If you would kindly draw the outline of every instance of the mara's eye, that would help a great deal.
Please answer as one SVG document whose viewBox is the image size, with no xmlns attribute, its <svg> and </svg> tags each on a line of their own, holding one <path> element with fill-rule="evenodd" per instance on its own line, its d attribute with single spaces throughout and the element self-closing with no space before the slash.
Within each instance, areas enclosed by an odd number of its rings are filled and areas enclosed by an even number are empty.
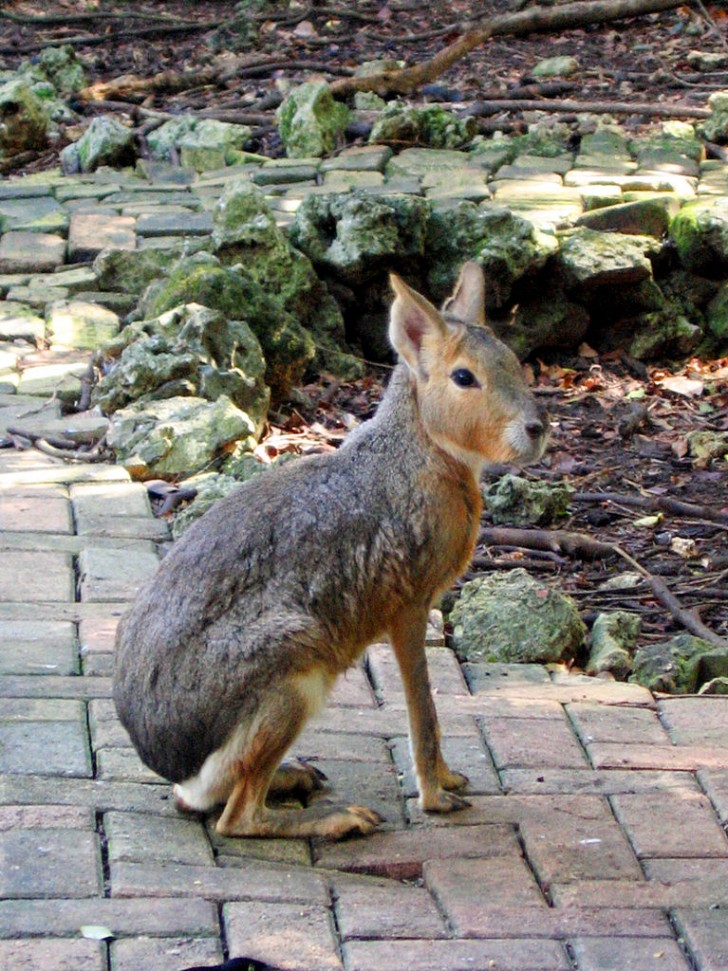
<svg viewBox="0 0 728 971">
<path fill-rule="evenodd" d="M 454 383 L 461 388 L 475 387 L 479 387 L 479 383 L 471 371 L 465 368 L 458 368 L 452 372 L 451 377 Z"/>
</svg>

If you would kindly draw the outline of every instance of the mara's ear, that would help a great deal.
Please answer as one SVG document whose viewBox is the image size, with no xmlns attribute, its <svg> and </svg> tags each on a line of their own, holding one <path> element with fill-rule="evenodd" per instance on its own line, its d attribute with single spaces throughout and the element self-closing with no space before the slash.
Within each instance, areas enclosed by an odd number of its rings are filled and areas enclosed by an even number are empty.
<svg viewBox="0 0 728 971">
<path fill-rule="evenodd" d="M 469 261 L 463 265 L 456 285 L 452 295 L 443 303 L 443 311 L 468 324 L 485 325 L 485 282 L 482 267 L 476 261 Z"/>
<path fill-rule="evenodd" d="M 423 343 L 427 337 L 444 338 L 448 333 L 448 328 L 441 315 L 433 305 L 410 287 L 397 274 L 390 274 L 390 284 L 396 296 L 390 311 L 390 320 L 389 335 L 391 344 L 412 370 L 419 374 L 423 374 L 420 357 Z"/>
</svg>

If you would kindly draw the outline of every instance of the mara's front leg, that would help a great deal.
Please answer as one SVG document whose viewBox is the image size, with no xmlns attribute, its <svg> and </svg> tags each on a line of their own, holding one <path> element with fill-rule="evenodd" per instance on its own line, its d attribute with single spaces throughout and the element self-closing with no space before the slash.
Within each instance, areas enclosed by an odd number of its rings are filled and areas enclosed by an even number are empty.
<svg viewBox="0 0 728 971">
<path fill-rule="evenodd" d="M 410 742 L 420 793 L 420 804 L 426 812 L 449 812 L 467 807 L 471 803 L 451 790 L 462 789 L 468 781 L 467 777 L 448 768 L 441 754 L 439 725 L 430 686 L 424 645 L 428 614 L 428 608 L 411 608 L 399 614 L 390 629 L 392 645 L 401 671 L 408 710 Z"/>
</svg>

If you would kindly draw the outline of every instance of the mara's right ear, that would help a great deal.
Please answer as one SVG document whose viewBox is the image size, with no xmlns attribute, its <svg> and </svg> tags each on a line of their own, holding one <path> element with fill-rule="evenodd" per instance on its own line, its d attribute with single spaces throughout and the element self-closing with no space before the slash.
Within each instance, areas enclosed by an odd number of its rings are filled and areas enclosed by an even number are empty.
<svg viewBox="0 0 728 971">
<path fill-rule="evenodd" d="M 485 325 L 485 281 L 482 267 L 476 261 L 470 261 L 465 263 L 461 269 L 459 277 L 453 293 L 443 304 L 443 311 L 466 323 L 476 325 Z"/>
<path fill-rule="evenodd" d="M 396 296 L 391 308 L 389 334 L 391 344 L 413 372 L 422 376 L 426 372 L 421 363 L 421 355 L 423 343 L 427 337 L 444 338 L 448 333 L 448 327 L 441 315 L 433 305 L 410 287 L 397 274 L 390 274 L 390 284 Z"/>
</svg>

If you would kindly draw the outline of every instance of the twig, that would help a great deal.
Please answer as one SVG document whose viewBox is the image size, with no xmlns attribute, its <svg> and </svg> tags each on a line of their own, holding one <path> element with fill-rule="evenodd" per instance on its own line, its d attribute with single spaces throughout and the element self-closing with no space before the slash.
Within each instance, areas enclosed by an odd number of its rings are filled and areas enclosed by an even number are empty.
<svg viewBox="0 0 728 971">
<path fill-rule="evenodd" d="M 220 26 L 220 22 L 194 24 L 190 23 L 176 24 L 169 26 L 148 27 L 122 31 L 110 34 L 90 35 L 79 35 L 63 38 L 57 42 L 74 47 L 89 46 L 113 45 L 116 41 L 142 37 L 154 37 L 183 34 L 206 29 L 215 29 Z M 0 55 L 9 55 L 31 53 L 48 48 L 50 41 L 46 41 L 0 48 Z"/>
<path fill-rule="evenodd" d="M 619 546 L 615 545 L 612 549 L 644 577 L 658 601 L 669 610 L 673 617 L 679 621 L 685 628 L 693 634 L 723 649 L 728 649 L 728 642 L 709 628 L 696 616 L 682 606 L 663 581 L 658 577 L 653 575 L 629 554 Z"/>
<path fill-rule="evenodd" d="M 585 534 L 563 530 L 527 529 L 504 527 L 492 527 L 482 529 L 477 540 L 485 545 L 506 546 L 518 546 L 530 549 L 544 550 L 588 559 L 610 556 L 615 553 L 612 545 L 595 540 Z"/>
</svg>

